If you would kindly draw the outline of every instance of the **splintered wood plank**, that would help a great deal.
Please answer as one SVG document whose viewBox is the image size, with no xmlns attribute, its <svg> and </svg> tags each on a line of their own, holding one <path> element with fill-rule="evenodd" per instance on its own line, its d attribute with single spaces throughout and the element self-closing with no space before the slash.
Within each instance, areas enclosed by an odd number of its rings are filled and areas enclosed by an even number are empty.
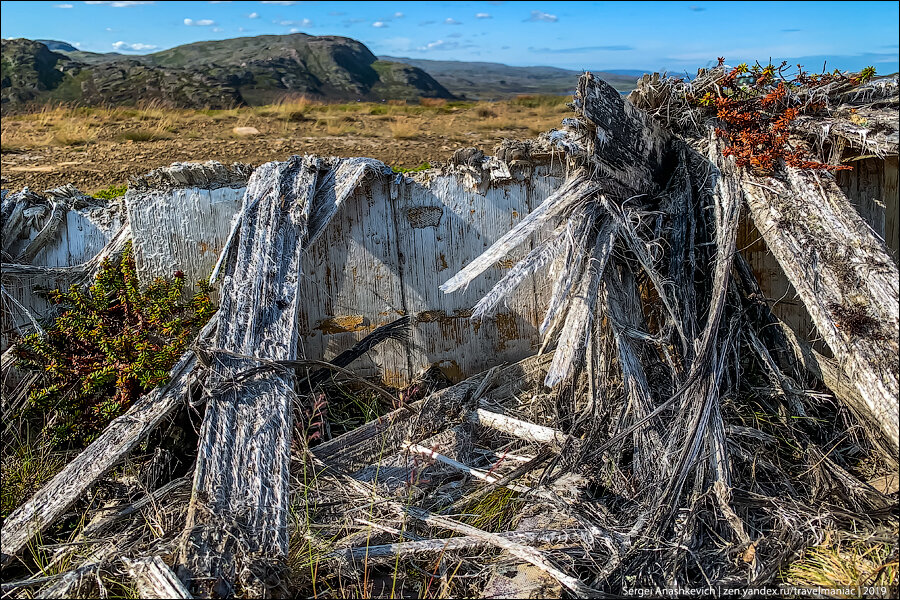
<svg viewBox="0 0 900 600">
<path fill-rule="evenodd" d="M 244 198 L 235 262 L 224 278 L 221 292 L 220 325 L 214 340 L 214 349 L 226 352 L 215 355 L 207 388 L 207 407 L 201 431 L 185 537 L 179 553 L 179 577 L 193 585 L 194 592 L 201 597 L 234 595 L 233 583 L 243 567 L 257 567 L 284 559 L 288 549 L 287 516 L 294 375 L 283 372 L 267 372 L 237 384 L 229 381 L 244 370 L 257 366 L 259 362 L 234 355 L 250 356 L 271 360 L 293 360 L 297 357 L 298 337 L 297 316 L 301 297 L 298 292 L 303 244 L 321 163 L 321 159 L 293 157 L 287 162 L 262 164 L 251 177 Z M 241 581 L 245 589 L 257 589 L 259 581 Z"/>
<path fill-rule="evenodd" d="M 746 174 L 730 175 L 738 178 L 755 224 L 809 312 L 819 333 L 831 349 L 837 361 L 865 401 L 873 421 L 879 424 L 896 453 L 900 423 L 898 407 L 898 389 L 900 318 L 898 314 L 898 269 L 883 243 L 858 214 L 830 175 L 788 168 L 786 179 L 762 178 Z"/>
<path fill-rule="evenodd" d="M 132 561 L 124 559 L 138 592 L 140 598 L 147 599 L 157 598 L 162 599 L 188 599 L 192 597 L 183 584 L 159 556 L 152 557 Z"/>
</svg>

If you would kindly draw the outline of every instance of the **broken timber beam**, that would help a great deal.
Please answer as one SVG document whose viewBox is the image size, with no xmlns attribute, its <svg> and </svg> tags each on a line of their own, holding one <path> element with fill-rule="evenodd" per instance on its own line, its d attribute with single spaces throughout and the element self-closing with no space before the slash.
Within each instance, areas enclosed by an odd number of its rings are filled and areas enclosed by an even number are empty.
<svg viewBox="0 0 900 600">
<path fill-rule="evenodd" d="M 870 419 L 879 425 L 896 455 L 900 422 L 898 411 L 898 388 L 900 318 L 898 314 L 898 269 L 883 245 L 854 209 L 830 175 L 788 167 L 786 177 L 782 179 L 757 177 L 731 169 L 727 176 L 738 178 L 755 225 L 806 307 L 819 333 L 831 349 L 837 362 L 864 400 Z"/>
<path fill-rule="evenodd" d="M 269 360 L 293 360 L 297 357 L 300 263 L 322 161 L 314 157 L 292 157 L 289 161 L 266 163 L 253 172 L 244 197 L 235 262 L 223 281 L 220 325 L 213 343 L 214 358 L 208 383 L 207 406 L 201 431 L 191 499 L 184 538 L 178 557 L 178 574 L 199 597 L 234 596 L 233 583 L 243 567 L 270 563 L 275 566 L 287 556 L 290 453 L 294 375 L 283 371 L 267 371 L 237 384 L 228 381 L 259 362 L 243 356 Z M 245 593 L 252 593 L 262 581 L 242 581 Z"/>
</svg>

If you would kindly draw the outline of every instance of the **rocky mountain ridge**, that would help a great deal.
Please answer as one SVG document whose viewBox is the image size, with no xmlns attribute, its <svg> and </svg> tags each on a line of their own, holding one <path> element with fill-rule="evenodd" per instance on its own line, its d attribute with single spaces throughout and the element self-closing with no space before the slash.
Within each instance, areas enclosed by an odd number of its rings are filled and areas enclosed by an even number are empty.
<svg viewBox="0 0 900 600">
<path fill-rule="evenodd" d="M 142 56 L 66 51 L 64 42 L 45 40 L 60 51 L 53 51 L 44 43 L 22 38 L 2 41 L 2 77 L 0 81 L 0 97 L 3 112 L 19 110 L 31 105 L 62 101 L 88 105 L 132 105 L 154 101 L 171 107 L 220 109 L 240 105 L 268 104 L 289 95 L 303 94 L 315 99 L 344 101 L 433 98 L 453 98 L 452 94 L 425 72 L 410 65 L 379 60 L 359 41 L 337 36 L 314 36 L 298 33 L 189 44 Z"/>
</svg>

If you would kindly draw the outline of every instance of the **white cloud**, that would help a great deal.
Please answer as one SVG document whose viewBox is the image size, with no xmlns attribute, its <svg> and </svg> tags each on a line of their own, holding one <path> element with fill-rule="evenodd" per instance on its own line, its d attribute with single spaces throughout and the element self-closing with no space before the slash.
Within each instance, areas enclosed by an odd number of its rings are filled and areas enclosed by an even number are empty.
<svg viewBox="0 0 900 600">
<path fill-rule="evenodd" d="M 377 21 L 372 23 L 372 27 L 379 28 L 383 28 L 387 27 L 387 24 L 382 21 Z"/>
<path fill-rule="evenodd" d="M 263 4 L 272 4 L 286 6 L 290 6 L 294 5 L 298 3 L 297 1 L 289 0 L 264 0 L 260 2 Z"/>
<path fill-rule="evenodd" d="M 284 26 L 292 26 L 309 27 L 313 26 L 313 22 L 309 18 L 305 18 L 301 20 L 286 20 L 278 21 L 277 24 Z"/>
<path fill-rule="evenodd" d="M 418 47 L 417 50 L 424 52 L 433 51 L 437 51 L 450 50 L 458 48 L 459 46 L 458 42 L 447 42 L 443 40 L 439 40 L 429 43 L 424 46 Z"/>
<path fill-rule="evenodd" d="M 529 21 L 536 22 L 540 21 L 547 22 L 558 22 L 558 16 L 554 15 L 535 10 L 531 11 L 531 16 L 526 20 Z"/>
<path fill-rule="evenodd" d="M 395 18 L 402 18 L 405 16 L 404 13 L 400 12 L 395 12 L 393 16 Z"/>
<path fill-rule="evenodd" d="M 477 13 L 475 16 L 476 19 L 489 19 L 493 17 L 488 13 Z"/>
<path fill-rule="evenodd" d="M 453 18 L 448 18 L 444 20 L 444 24 L 451 25 L 458 25 L 463 24 Z"/>
<path fill-rule="evenodd" d="M 299 28 L 293 27 L 289 29 L 290 34 L 291 33 L 297 33 L 301 31 Z"/>
<path fill-rule="evenodd" d="M 129 50 L 133 51 L 152 50 L 157 48 L 158 46 L 150 44 L 138 43 L 129 43 L 122 41 L 118 41 L 112 44 L 112 46 L 115 50 Z"/>
<path fill-rule="evenodd" d="M 247 15 L 247 18 L 251 19 L 255 19 L 259 18 L 259 14 L 257 12 L 253 12 Z"/>
<path fill-rule="evenodd" d="M 57 8 L 66 9 L 74 8 L 72 4 L 59 4 L 54 6 Z"/>
<path fill-rule="evenodd" d="M 213 27 L 211 31 L 216 32 L 223 32 L 224 30 L 223 28 L 219 27 Z"/>
<path fill-rule="evenodd" d="M 185 18 L 183 22 L 187 26 L 210 26 L 215 25 L 215 21 L 210 19 L 204 19 L 194 20 L 189 18 Z"/>
<path fill-rule="evenodd" d="M 107 5 L 118 8 L 135 6 L 139 5 L 154 4 L 154 1 L 124 1 L 118 0 L 116 1 L 86 1 L 85 4 L 92 5 Z"/>
</svg>

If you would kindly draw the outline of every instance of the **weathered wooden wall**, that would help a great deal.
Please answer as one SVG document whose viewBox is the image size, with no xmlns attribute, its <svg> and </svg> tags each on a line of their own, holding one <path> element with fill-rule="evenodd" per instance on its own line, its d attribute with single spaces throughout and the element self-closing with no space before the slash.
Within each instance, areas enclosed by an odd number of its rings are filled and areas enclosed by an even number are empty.
<svg viewBox="0 0 900 600">
<path fill-rule="evenodd" d="M 837 183 L 855 206 L 860 214 L 870 225 L 878 236 L 884 240 L 895 261 L 900 265 L 900 240 L 898 240 L 898 184 L 898 156 L 889 156 L 883 160 L 875 157 L 866 158 L 848 163 L 854 167 L 852 171 L 840 171 L 837 175 Z"/>
<path fill-rule="evenodd" d="M 884 240 L 895 261 L 900 265 L 900 243 L 898 237 L 898 156 L 891 156 L 883 160 L 878 158 L 866 158 L 849 163 L 854 167 L 852 171 L 839 171 L 835 180 L 862 217 L 879 237 Z M 803 338 L 811 342 L 817 350 L 830 356 L 830 352 L 818 335 L 807 310 L 796 294 L 775 257 L 771 254 L 756 227 L 748 216 L 744 215 L 739 229 L 738 246 L 753 270 L 765 295 L 772 301 L 774 313 Z"/>
<path fill-rule="evenodd" d="M 347 204 L 305 256 L 300 323 L 305 354 L 309 357 L 333 356 L 349 347 L 373 329 L 408 313 L 414 325 L 408 352 L 395 343 L 387 343 L 370 353 L 367 364 L 356 364 L 356 369 L 382 372 L 387 383 L 400 384 L 435 363 L 454 381 L 500 363 L 518 360 L 530 354 L 538 341 L 537 327 L 543 317 L 536 307 L 545 305 L 547 291 L 526 283 L 508 306 L 479 324 L 469 320 L 473 306 L 531 246 L 523 249 L 503 260 L 463 293 L 443 294 L 438 287 L 481 253 L 561 185 L 561 177 L 550 174 L 548 167 L 538 167 L 531 178 L 494 185 L 482 193 L 466 186 L 464 179 L 455 174 L 433 175 L 424 183 L 400 179 L 358 190 L 355 201 Z"/>
<path fill-rule="evenodd" d="M 78 265 L 88 261 L 101 251 L 121 227 L 121 216 L 117 211 L 99 207 L 82 208 L 67 211 L 65 224 L 51 241 L 37 253 L 30 264 L 51 267 L 64 267 Z M 46 317 L 52 306 L 36 292 L 35 288 L 49 289 L 66 288 L 69 283 L 69 276 L 36 275 L 8 276 L 3 277 L 3 289 L 37 318 Z M 8 298 L 3 298 L 4 308 L 2 312 L 2 335 L 0 339 L 0 348 L 6 350 L 11 335 L 15 335 L 20 330 L 31 332 L 30 320 L 18 307 L 12 306 Z M 22 248 L 39 233 L 39 229 L 33 227 L 27 240 L 21 240 L 12 247 L 13 252 Z"/>
<path fill-rule="evenodd" d="M 442 294 L 438 286 L 476 257 L 561 185 L 562 177 L 547 166 L 536 166 L 532 175 L 490 185 L 482 192 L 472 188 L 461 174 L 431 172 L 413 179 L 404 177 L 370 181 L 355 192 L 304 256 L 300 312 L 301 353 L 310 359 L 330 358 L 349 347 L 377 327 L 408 313 L 414 320 L 411 342 L 404 347 L 394 343 L 383 344 L 353 366 L 363 374 L 381 373 L 388 384 L 400 385 L 435 363 L 455 381 L 499 363 L 518 360 L 530 354 L 538 341 L 537 327 L 543 317 L 536 308 L 545 304 L 544 291 L 528 283 L 507 308 L 480 324 L 468 320 L 473 306 L 531 246 L 525 247 L 499 264 L 462 294 Z M 231 186 L 211 190 L 195 186 L 129 192 L 127 199 L 138 271 L 144 281 L 181 269 L 189 283 L 209 276 L 224 245 L 245 189 L 232 181 Z"/>
<path fill-rule="evenodd" d="M 129 220 L 132 226 L 134 255 L 137 271 L 146 284 L 153 277 L 159 276 L 171 278 L 177 269 L 186 273 L 185 288 L 187 293 L 193 292 L 197 280 L 208 278 L 227 240 L 233 218 L 239 211 L 245 187 L 221 187 L 214 189 L 204 189 L 197 186 L 131 193 L 125 195 Z"/>
</svg>

